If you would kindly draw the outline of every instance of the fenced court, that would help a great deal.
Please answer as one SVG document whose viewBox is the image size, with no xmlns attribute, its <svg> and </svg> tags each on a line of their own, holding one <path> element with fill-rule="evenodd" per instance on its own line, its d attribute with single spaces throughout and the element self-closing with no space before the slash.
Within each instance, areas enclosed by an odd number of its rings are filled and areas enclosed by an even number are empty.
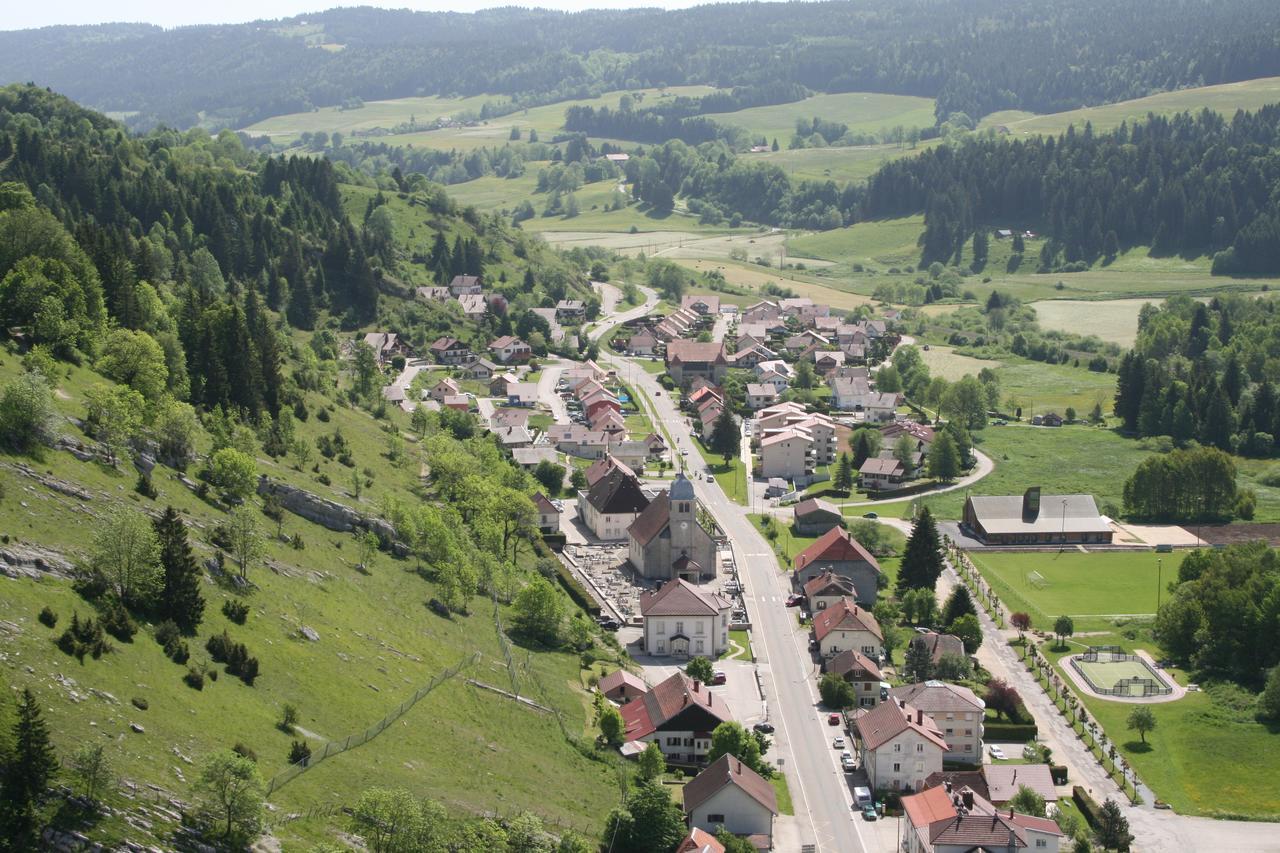
<svg viewBox="0 0 1280 853">
<path fill-rule="evenodd" d="M 1158 673 L 1141 657 L 1126 653 L 1117 646 L 1091 647 L 1083 654 L 1070 657 L 1070 664 L 1084 679 L 1092 690 L 1099 695 L 1138 698 L 1169 695 L 1173 690 L 1162 676 Z"/>
</svg>

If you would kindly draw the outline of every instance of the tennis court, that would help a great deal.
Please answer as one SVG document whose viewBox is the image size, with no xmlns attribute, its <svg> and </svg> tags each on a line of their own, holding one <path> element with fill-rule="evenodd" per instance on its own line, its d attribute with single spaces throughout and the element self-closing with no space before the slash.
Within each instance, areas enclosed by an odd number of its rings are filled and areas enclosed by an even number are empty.
<svg viewBox="0 0 1280 853">
<path fill-rule="evenodd" d="M 1156 678 L 1150 669 L 1140 660 L 1107 662 L 1102 660 L 1091 662 L 1080 660 L 1078 665 L 1080 670 L 1095 687 L 1106 689 L 1114 688 L 1117 682 L 1124 679 Z"/>
</svg>

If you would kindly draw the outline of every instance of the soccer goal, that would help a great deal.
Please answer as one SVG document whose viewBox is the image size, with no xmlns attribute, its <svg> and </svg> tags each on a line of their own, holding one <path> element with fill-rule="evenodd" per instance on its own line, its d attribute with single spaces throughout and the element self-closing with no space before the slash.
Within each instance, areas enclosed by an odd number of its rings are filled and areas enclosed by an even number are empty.
<svg viewBox="0 0 1280 853">
<path fill-rule="evenodd" d="M 1048 580 L 1039 572 L 1033 570 L 1026 575 L 1026 582 L 1032 587 L 1038 589 L 1042 589 L 1046 588 L 1050 585 Z"/>
</svg>

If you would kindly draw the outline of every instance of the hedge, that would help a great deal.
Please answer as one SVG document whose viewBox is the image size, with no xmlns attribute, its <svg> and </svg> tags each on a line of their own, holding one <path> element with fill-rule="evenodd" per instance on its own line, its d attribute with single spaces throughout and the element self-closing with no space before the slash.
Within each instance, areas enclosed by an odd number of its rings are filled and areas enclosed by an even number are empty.
<svg viewBox="0 0 1280 853">
<path fill-rule="evenodd" d="M 1038 731 L 1036 723 L 1025 724 L 1003 723 L 985 723 L 984 728 L 984 740 L 991 741 L 1014 742 L 1027 742 L 1035 739 Z"/>
<path fill-rule="evenodd" d="M 576 603 L 594 617 L 600 615 L 601 609 L 594 599 L 572 574 L 564 564 L 557 560 L 557 575 L 562 585 L 571 598 Z"/>
<path fill-rule="evenodd" d="M 1100 807 L 1081 786 L 1074 786 L 1072 790 L 1072 799 L 1091 828 L 1096 829 L 1100 822 Z"/>
</svg>

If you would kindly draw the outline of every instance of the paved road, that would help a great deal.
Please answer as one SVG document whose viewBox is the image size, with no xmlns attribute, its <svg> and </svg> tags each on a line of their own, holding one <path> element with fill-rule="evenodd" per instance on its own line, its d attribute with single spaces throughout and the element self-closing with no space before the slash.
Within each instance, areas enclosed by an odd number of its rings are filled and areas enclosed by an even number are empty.
<svg viewBox="0 0 1280 853">
<path fill-rule="evenodd" d="M 570 423 L 565 400 L 559 396 L 556 390 L 556 386 L 562 373 L 570 363 L 561 360 L 544 364 L 538 383 L 538 390 L 539 400 L 549 408 L 556 424 L 565 424 Z"/>
<path fill-rule="evenodd" d="M 717 484 L 695 481 L 697 496 L 727 534 L 748 593 L 746 601 L 764 694 L 776 730 L 774 755 L 782 757 L 801 833 L 795 844 L 815 844 L 819 851 L 858 851 L 883 849 L 879 840 L 868 843 L 863 837 L 863 822 L 853 819 L 851 788 L 838 763 L 838 752 L 831 747 L 831 731 L 822 720 L 814 677 L 816 668 L 807 650 L 807 636 L 797 626 L 794 615 L 783 603 L 790 589 L 770 546 L 745 517 L 743 508 L 731 502 Z M 633 381 L 647 393 L 654 407 L 649 416 L 664 425 L 679 449 L 688 448 L 693 459 L 696 453 L 686 421 L 653 375 L 634 370 Z M 642 314 L 657 296 L 646 289 L 646 305 L 600 322 L 591 333 L 596 338 L 623 320 Z M 602 359 L 620 368 L 629 360 L 601 353 Z M 701 460 L 694 460 L 694 468 L 702 469 Z"/>
</svg>

